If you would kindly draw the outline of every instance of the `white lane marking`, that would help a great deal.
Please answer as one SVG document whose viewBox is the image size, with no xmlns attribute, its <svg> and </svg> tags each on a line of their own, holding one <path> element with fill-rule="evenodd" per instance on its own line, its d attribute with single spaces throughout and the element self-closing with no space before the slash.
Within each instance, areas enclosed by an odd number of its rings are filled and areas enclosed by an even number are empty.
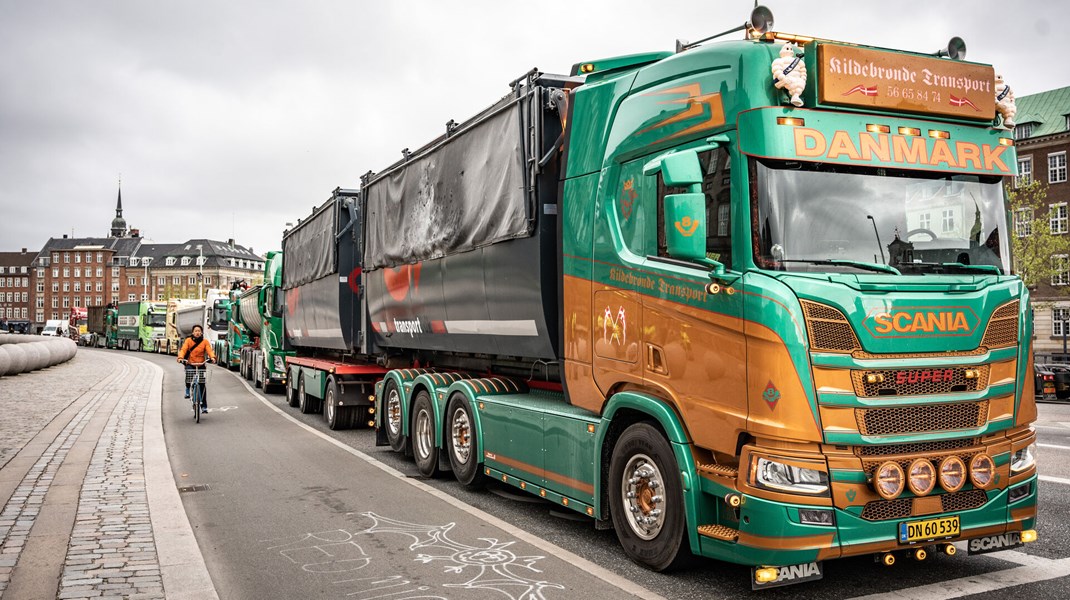
<svg viewBox="0 0 1070 600">
<path fill-rule="evenodd" d="M 1032 557 L 1029 563 L 1023 566 L 964 577 L 927 585 L 858 597 L 851 600 L 943 600 L 987 592 L 1000 589 L 1063 577 L 1070 576 L 1070 558 L 1055 560 Z M 993 556 L 1000 558 L 1009 551 Z"/>
<path fill-rule="evenodd" d="M 253 388 L 236 373 L 230 372 L 251 393 L 271 410 L 312 434 L 400 480 L 438 498 L 443 501 L 544 551 L 634 596 L 648 600 L 667 600 L 666 598 L 560 547 L 537 537 L 484 511 L 475 508 L 443 492 L 414 479 L 360 451 L 341 442 L 300 421 L 279 408 Z"/>
<path fill-rule="evenodd" d="M 1039 480 L 1053 483 L 1057 483 L 1065 485 L 1070 485 L 1070 479 L 1048 476 L 1040 475 Z"/>
<path fill-rule="evenodd" d="M 1051 448 L 1059 449 L 1064 450 L 1070 450 L 1070 446 L 1057 445 L 1055 444 L 1037 443 L 1038 447 Z"/>
</svg>

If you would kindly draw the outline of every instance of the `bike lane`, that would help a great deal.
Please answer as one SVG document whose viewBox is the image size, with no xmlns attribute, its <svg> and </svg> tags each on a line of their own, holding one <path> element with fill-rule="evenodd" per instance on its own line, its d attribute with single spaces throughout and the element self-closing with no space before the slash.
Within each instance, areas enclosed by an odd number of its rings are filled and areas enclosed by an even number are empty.
<svg viewBox="0 0 1070 600">
<path fill-rule="evenodd" d="M 190 521 L 220 597 L 229 598 L 418 598 L 502 598 L 522 599 L 660 597 L 654 593 L 399 472 L 285 414 L 231 373 L 213 367 L 208 391 L 209 412 L 198 425 L 182 395 L 180 368 L 173 368 L 164 377 L 163 419 L 172 467 Z"/>
</svg>

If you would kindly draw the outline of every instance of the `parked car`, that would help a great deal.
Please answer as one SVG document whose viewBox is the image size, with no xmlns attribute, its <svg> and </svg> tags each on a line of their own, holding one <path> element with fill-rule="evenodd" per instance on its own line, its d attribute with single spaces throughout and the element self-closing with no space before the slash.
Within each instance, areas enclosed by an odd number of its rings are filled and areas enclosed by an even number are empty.
<svg viewBox="0 0 1070 600">
<path fill-rule="evenodd" d="M 1056 391 L 1056 395 L 1058 399 L 1065 399 L 1070 398 L 1070 365 L 1064 364 L 1043 364 L 1039 366 L 1053 373 Z"/>
<path fill-rule="evenodd" d="M 1051 371 L 1045 368 L 1044 365 L 1034 364 L 1035 376 L 1035 397 L 1039 399 L 1050 400 L 1056 400 L 1055 374 Z"/>
</svg>

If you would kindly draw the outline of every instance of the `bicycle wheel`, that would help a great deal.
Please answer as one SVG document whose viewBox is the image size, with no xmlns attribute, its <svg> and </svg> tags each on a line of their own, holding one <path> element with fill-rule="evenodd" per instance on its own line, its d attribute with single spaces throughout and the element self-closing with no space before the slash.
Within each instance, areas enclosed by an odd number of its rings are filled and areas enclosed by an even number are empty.
<svg viewBox="0 0 1070 600">
<path fill-rule="evenodd" d="M 202 395 L 202 385 L 199 373 L 195 373 L 191 387 L 191 395 L 195 423 L 200 423 L 201 412 L 200 408 Z"/>
</svg>

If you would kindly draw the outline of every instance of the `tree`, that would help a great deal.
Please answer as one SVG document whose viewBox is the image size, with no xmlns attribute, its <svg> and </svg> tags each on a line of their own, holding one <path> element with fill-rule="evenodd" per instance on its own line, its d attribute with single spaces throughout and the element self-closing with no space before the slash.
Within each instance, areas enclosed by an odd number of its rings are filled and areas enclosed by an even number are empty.
<svg viewBox="0 0 1070 600">
<path fill-rule="evenodd" d="M 1051 224 L 1054 209 L 1048 205 L 1048 187 L 1037 180 L 1007 193 L 1010 212 L 1011 245 L 1015 271 L 1029 288 L 1034 289 L 1040 284 L 1048 284 L 1053 295 L 1070 294 L 1070 285 L 1051 286 L 1053 278 L 1066 280 L 1070 265 L 1070 233 L 1052 233 Z"/>
</svg>

